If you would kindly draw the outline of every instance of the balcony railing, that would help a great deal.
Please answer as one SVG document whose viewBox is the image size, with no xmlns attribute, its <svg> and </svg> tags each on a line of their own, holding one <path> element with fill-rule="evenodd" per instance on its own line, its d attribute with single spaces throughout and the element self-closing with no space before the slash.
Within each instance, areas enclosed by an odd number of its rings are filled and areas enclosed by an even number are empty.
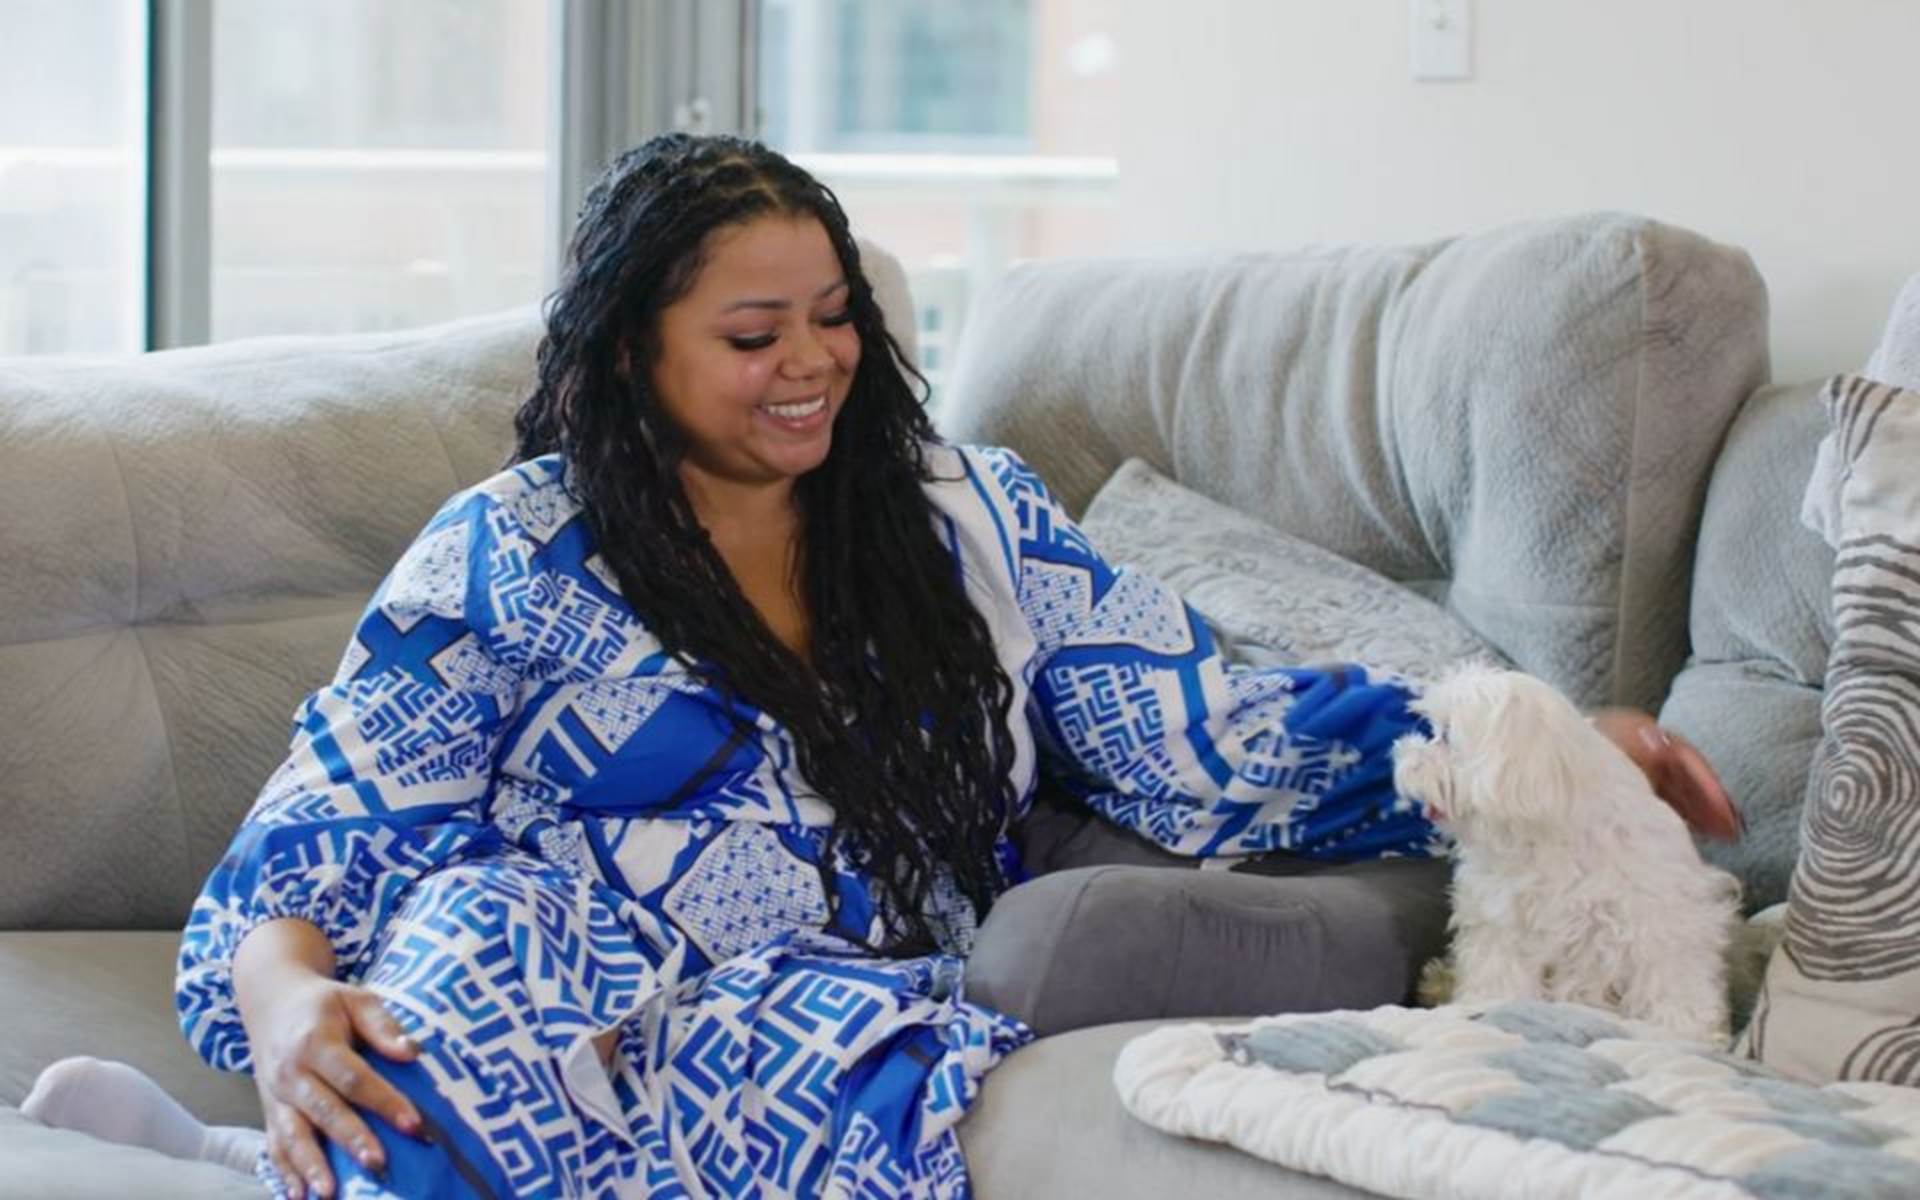
<svg viewBox="0 0 1920 1200">
<path fill-rule="evenodd" d="M 547 247 L 540 244 L 548 157 L 530 150 L 306 149 L 227 147 L 209 156 L 215 182 L 214 328 L 220 336 L 297 331 L 341 331 L 424 323 L 537 299 Z M 1023 240 L 1021 221 L 1038 209 L 1110 207 L 1117 191 L 1118 164 L 1109 158 L 909 154 L 807 154 L 796 160 L 831 185 L 860 225 L 865 213 L 957 212 L 958 220 L 921 229 L 895 218 L 896 237 L 878 236 L 905 262 L 916 298 L 922 363 L 938 391 L 965 323 L 968 302 L 1020 258 L 1048 252 Z M 138 248 L 138 210 L 126 192 L 142 159 L 127 148 L 0 147 L 0 353 L 66 345 L 106 349 L 114 340 L 91 326 L 114 321 L 102 298 L 117 289 L 108 266 L 47 253 L 49 248 L 119 240 Z M 78 195 L 100 195 L 103 203 L 85 208 L 71 202 Z"/>
</svg>

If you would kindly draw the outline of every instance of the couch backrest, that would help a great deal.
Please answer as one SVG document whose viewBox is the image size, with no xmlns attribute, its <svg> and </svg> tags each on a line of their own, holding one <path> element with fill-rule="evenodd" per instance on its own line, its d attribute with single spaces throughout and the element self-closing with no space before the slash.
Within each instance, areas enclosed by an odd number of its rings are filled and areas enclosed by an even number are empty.
<svg viewBox="0 0 1920 1200">
<path fill-rule="evenodd" d="M 510 416 L 529 380 L 538 321 L 530 311 L 397 334 L 260 340 L 119 359 L 0 362 L 0 660 L 0 817 L 6 828 L 0 884 L 0 927 L 176 927 L 205 873 L 286 747 L 294 705 L 331 675 L 362 607 L 389 566 L 448 495 L 495 472 L 511 446 Z"/>
<path fill-rule="evenodd" d="M 1824 687 L 1835 636 L 1832 591 L 1835 555 L 1823 537 L 1801 525 L 1802 500 L 1829 422 L 1821 396 L 1825 380 L 1763 389 L 1746 402 L 1716 462 L 1700 533 L 1691 610 L 1692 659 L 1677 679 L 1660 718 L 1700 746 L 1718 767 L 1744 818 L 1746 832 L 1738 842 L 1703 846 L 1708 858 L 1740 876 L 1750 908 L 1785 900 L 1797 857 L 1809 771 L 1823 732 Z M 1920 275 L 1901 289 L 1864 375 L 1900 387 L 1920 390 Z"/>
<path fill-rule="evenodd" d="M 951 437 L 1015 446 L 1077 512 L 1123 459 L 1138 455 L 1184 484 L 1403 582 L 1446 604 L 1520 665 L 1553 681 L 1582 702 L 1657 705 L 1686 656 L 1689 566 L 1715 451 L 1740 403 L 1768 374 L 1765 286 L 1745 253 L 1643 218 L 1605 214 L 1535 223 L 1424 245 L 1164 261 L 1053 261 L 1022 266 L 975 307 L 942 423 Z"/>
<path fill-rule="evenodd" d="M 190 350 L 97 359 L 0 359 L 0 928 L 177 928 L 210 867 L 286 748 L 294 706 L 332 676 L 354 624 L 378 581 L 447 496 L 496 472 L 512 448 L 511 414 L 530 386 L 540 322 L 532 309 L 391 334 L 249 340 Z M 911 308 L 898 262 L 868 245 L 862 257 L 892 327 L 911 355 Z"/>
<path fill-rule="evenodd" d="M 1821 706 L 1833 630 L 1829 593 L 1834 554 L 1822 538 L 1799 523 L 1801 500 L 1827 423 L 1818 382 L 1764 388 L 1749 399 L 1732 427 L 1715 467 L 1701 528 L 1691 603 L 1692 660 L 1676 679 L 1660 715 L 1663 722 L 1699 746 L 1716 767 L 1742 813 L 1746 832 L 1736 843 L 1703 843 L 1708 858 L 1742 878 L 1747 905 L 1758 908 L 1784 899 L 1799 845 L 1802 803 L 1812 757 L 1821 735 Z"/>
</svg>

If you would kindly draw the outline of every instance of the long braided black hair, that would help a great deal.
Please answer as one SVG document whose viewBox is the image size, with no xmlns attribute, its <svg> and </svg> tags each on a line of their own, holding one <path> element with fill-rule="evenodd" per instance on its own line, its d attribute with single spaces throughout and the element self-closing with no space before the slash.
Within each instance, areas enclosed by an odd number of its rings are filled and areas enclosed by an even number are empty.
<svg viewBox="0 0 1920 1200">
<path fill-rule="evenodd" d="M 870 880 L 882 918 L 881 950 L 920 953 L 940 940 L 927 911 L 942 873 L 982 917 L 1003 885 L 994 847 L 1011 813 L 1013 746 L 1006 724 L 1013 693 L 982 617 L 965 596 L 955 558 L 936 533 L 936 514 L 922 486 L 932 477 L 924 448 L 935 436 L 877 306 L 842 209 L 827 187 L 772 150 L 741 138 L 660 136 L 618 157 L 588 191 L 559 288 L 548 301 L 535 389 L 516 414 L 516 462 L 558 451 L 601 554 L 638 618 L 725 696 L 742 698 L 784 724 L 794 737 L 800 770 L 835 812 L 822 867 L 842 855 Z M 825 229 L 844 273 L 861 355 L 824 463 L 795 482 L 800 529 L 800 590 L 810 622 L 810 661 L 804 662 L 773 634 L 744 596 L 696 517 L 677 470 L 689 446 L 653 389 L 660 313 L 694 284 L 711 234 L 766 215 L 817 219 Z M 839 914 L 839 890 L 827 887 L 829 903 Z M 867 930 L 839 930 L 865 941 Z"/>
</svg>

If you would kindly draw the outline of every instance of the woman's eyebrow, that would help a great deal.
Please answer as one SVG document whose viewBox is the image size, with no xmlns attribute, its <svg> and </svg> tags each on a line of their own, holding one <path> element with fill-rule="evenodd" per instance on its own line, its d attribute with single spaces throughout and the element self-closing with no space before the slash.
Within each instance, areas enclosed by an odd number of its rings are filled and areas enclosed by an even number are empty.
<svg viewBox="0 0 1920 1200">
<path fill-rule="evenodd" d="M 762 309 L 783 310 L 790 307 L 790 302 L 784 299 L 750 299 L 736 300 L 728 305 L 721 312 L 725 314 L 745 309 Z M 846 280 L 840 280 L 823 288 L 815 294 L 814 300 L 819 300 L 848 287 Z"/>
</svg>

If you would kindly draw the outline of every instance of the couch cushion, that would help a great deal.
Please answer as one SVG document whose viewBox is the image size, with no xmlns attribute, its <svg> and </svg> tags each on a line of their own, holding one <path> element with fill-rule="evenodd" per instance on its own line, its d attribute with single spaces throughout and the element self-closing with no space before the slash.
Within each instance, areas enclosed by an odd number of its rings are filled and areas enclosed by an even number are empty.
<svg viewBox="0 0 1920 1200">
<path fill-rule="evenodd" d="M 0 997 L 5 997 L 6 1029 L 0 1040 L 0 1104 L 18 1105 L 43 1067 L 61 1058 L 81 1054 L 127 1062 L 146 1072 L 202 1119 L 213 1123 L 260 1125 L 260 1112 L 251 1078 L 217 1072 L 199 1062 L 180 1033 L 173 1010 L 173 973 L 179 935 L 155 931 L 90 931 L 82 933 L 40 932 L 0 932 Z"/>
<path fill-rule="evenodd" d="M 177 927 L 206 873 L 286 747 L 289 716 L 303 695 L 331 675 L 354 619 L 387 567 L 447 495 L 494 472 L 510 447 L 510 416 L 529 379 L 538 320 L 531 310 L 402 333 L 333 338 L 266 339 L 134 357 L 0 363 L 0 599 L 0 804 L 9 830 L 6 870 L 0 873 L 0 928 Z"/>
<path fill-rule="evenodd" d="M 989 1074 L 975 1109 L 960 1127 L 978 1197 L 987 1200 L 1093 1195 L 1144 1197 L 1190 1194 L 1195 1179 L 1210 1197 L 1255 1196 L 1329 1200 L 1363 1195 L 1323 1181 L 1292 1176 L 1236 1152 L 1168 1137 L 1133 1120 L 1120 1109 L 1110 1078 L 1118 1047 L 1153 1021 L 1048 1039 L 1024 1048 Z M 0 1106 L 16 1106 L 43 1065 L 58 1058 L 81 1053 L 134 1063 L 206 1121 L 255 1125 L 260 1121 L 250 1079 L 213 1072 L 194 1059 L 173 1024 L 170 993 L 175 936 L 161 932 L 0 933 L 0 996 L 7 997 L 8 1034 L 0 1043 Z M 258 1197 L 263 1191 L 231 1172 L 37 1126 L 8 1107 L 0 1109 L 0 1194 L 93 1200 L 132 1195 L 167 1197 Z"/>
<path fill-rule="evenodd" d="M 1123 460 L 1137 455 L 1183 484 L 1443 601 L 1522 668 L 1548 678 L 1582 702 L 1657 706 L 1683 659 L 1692 543 L 1713 458 L 1739 403 L 1767 374 L 1765 287 L 1745 254 L 1639 217 L 1598 215 L 1519 226 L 1422 246 L 1160 261 L 1053 261 L 1019 267 L 974 308 L 943 423 L 950 435 L 1016 447 L 1076 513 Z"/>
<path fill-rule="evenodd" d="M 1223 1146 L 1170 1136 L 1131 1117 L 1121 1106 L 1112 1073 L 1121 1046 L 1161 1023 L 1137 1022 L 1096 1027 L 1045 1039 L 1016 1051 L 987 1076 L 975 1105 L 958 1128 L 978 1200 L 1057 1200 L 1061 1197 L 1206 1197 L 1210 1200 L 1350 1200 L 1371 1195 L 1328 1180 L 1291 1172 Z"/>
<path fill-rule="evenodd" d="M 1920 394 L 1845 376 L 1825 390 L 1830 432 L 1807 492 L 1817 511 L 1824 497 L 1839 496 L 1826 528 L 1836 550 L 1832 587 L 1835 640 L 1826 677 L 1821 739 L 1807 796 L 1800 855 L 1791 883 L 1784 944 L 1771 960 L 1750 1034 L 1753 1050 L 1763 1061 L 1803 1078 L 1872 1080 L 1920 1085 L 1920 675 L 1920 454 Z"/>
<path fill-rule="evenodd" d="M 1800 817 L 1809 765 L 1820 734 L 1821 689 L 1833 633 L 1828 601 L 1833 551 L 1798 522 L 1799 505 L 1825 425 L 1817 400 L 1819 383 L 1762 389 L 1747 401 L 1716 464 L 1701 526 L 1690 610 L 1692 655 L 1660 713 L 1662 722 L 1693 741 L 1715 765 L 1743 817 L 1746 831 L 1738 841 L 1702 843 L 1706 858 L 1740 877 L 1750 911 L 1784 900 L 1799 845 Z"/>
<path fill-rule="evenodd" d="M 1378 574 L 1171 481 L 1140 459 L 1129 459 L 1093 498 L 1081 526 L 1108 560 L 1137 568 L 1169 585 L 1204 618 L 1228 660 L 1256 666 L 1358 663 L 1425 680 L 1463 659 L 1477 658 L 1505 665 L 1498 651 L 1446 610 Z"/>
</svg>

